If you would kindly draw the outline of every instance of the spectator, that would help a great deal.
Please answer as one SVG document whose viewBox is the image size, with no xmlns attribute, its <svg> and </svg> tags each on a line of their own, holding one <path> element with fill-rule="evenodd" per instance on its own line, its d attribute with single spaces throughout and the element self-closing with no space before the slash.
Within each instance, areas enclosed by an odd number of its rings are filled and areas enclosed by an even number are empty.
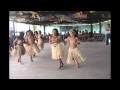
<svg viewBox="0 0 120 90">
<path fill-rule="evenodd" d="M 85 34 L 83 30 L 82 32 L 82 40 L 84 43 L 85 39 Z"/>
<path fill-rule="evenodd" d="M 85 30 L 85 41 L 88 41 L 89 35 L 87 30 Z"/>
<path fill-rule="evenodd" d="M 89 31 L 89 36 L 91 42 L 94 38 L 92 37 L 94 36 L 92 30 L 90 33 Z"/>
<path fill-rule="evenodd" d="M 111 27 L 109 23 L 106 29 L 107 34 L 106 45 L 109 45 L 109 40 L 108 42 L 109 38 L 111 41 Z"/>
</svg>

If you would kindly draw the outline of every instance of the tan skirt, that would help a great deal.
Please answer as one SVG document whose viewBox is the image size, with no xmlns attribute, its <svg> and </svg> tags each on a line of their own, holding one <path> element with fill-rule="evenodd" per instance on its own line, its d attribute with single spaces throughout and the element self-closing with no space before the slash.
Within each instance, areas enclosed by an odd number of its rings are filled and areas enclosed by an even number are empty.
<svg viewBox="0 0 120 90">
<path fill-rule="evenodd" d="M 73 49 L 69 48 L 68 52 L 68 56 L 67 63 L 69 64 L 80 63 L 86 60 L 86 57 L 82 54 L 81 53 L 78 48 Z"/>
<path fill-rule="evenodd" d="M 36 44 L 32 44 L 34 45 L 25 45 L 26 54 L 30 55 L 29 56 L 40 53 L 40 50 Z"/>
<path fill-rule="evenodd" d="M 52 55 L 52 59 L 62 59 L 64 56 L 64 52 L 63 48 L 61 44 L 55 43 L 56 44 L 52 44 L 51 47 Z"/>
<path fill-rule="evenodd" d="M 13 56 L 17 56 L 24 55 L 25 54 L 25 50 L 24 46 L 16 45 L 16 48 L 14 49 L 12 49 L 11 54 Z"/>
<path fill-rule="evenodd" d="M 43 39 L 38 39 L 38 41 L 37 45 L 43 47 L 41 46 L 45 46 L 44 45 Z"/>
</svg>

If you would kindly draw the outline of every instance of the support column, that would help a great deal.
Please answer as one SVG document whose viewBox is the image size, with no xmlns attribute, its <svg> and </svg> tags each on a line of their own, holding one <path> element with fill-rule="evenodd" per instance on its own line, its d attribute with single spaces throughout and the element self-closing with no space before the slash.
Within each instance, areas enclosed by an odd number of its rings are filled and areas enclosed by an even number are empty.
<svg viewBox="0 0 120 90">
<path fill-rule="evenodd" d="M 14 34 L 13 38 L 15 41 L 15 22 L 13 20 L 13 34 L 14 32 L 13 36 Z"/>
<path fill-rule="evenodd" d="M 29 26 L 29 31 L 30 29 L 30 24 Z"/>
<path fill-rule="evenodd" d="M 93 31 L 93 25 L 91 23 L 91 32 L 95 33 Z"/>
<path fill-rule="evenodd" d="M 101 22 L 99 22 L 99 30 L 101 34 Z"/>
<path fill-rule="evenodd" d="M 45 25 L 43 25 L 44 31 L 44 36 L 46 34 L 45 29 Z"/>
</svg>

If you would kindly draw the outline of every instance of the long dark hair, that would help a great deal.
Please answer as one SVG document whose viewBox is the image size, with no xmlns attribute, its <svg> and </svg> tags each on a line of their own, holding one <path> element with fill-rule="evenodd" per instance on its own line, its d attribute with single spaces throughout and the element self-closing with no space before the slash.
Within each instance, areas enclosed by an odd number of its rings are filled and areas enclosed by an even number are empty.
<svg viewBox="0 0 120 90">
<path fill-rule="evenodd" d="M 56 31 L 56 35 L 59 36 L 58 29 L 55 28 L 52 30 Z"/>
<path fill-rule="evenodd" d="M 75 37 L 78 37 L 78 31 L 74 29 L 73 31 L 75 32 Z"/>
<path fill-rule="evenodd" d="M 27 36 L 28 31 L 30 33 L 33 38 L 33 40 L 35 40 L 33 32 L 30 30 L 29 29 L 26 33 Z"/>
<path fill-rule="evenodd" d="M 41 34 L 41 30 L 37 32 L 39 32 L 39 34 Z"/>
<path fill-rule="evenodd" d="M 24 39 L 24 32 L 20 32 L 19 36 L 16 38 L 23 39 Z"/>
<path fill-rule="evenodd" d="M 38 32 L 36 31 L 34 31 L 34 34 L 38 34 Z"/>
</svg>

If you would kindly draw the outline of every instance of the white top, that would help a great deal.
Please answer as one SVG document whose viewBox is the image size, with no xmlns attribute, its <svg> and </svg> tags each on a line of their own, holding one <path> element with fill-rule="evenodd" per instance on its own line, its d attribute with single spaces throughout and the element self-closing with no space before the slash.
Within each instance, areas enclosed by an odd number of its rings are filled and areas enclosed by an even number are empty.
<svg viewBox="0 0 120 90">
<path fill-rule="evenodd" d="M 12 37 L 12 31 L 10 29 L 9 33 L 9 37 Z"/>
<path fill-rule="evenodd" d="M 106 29 L 106 33 L 109 34 L 111 33 L 111 27 L 107 27 Z"/>
</svg>

